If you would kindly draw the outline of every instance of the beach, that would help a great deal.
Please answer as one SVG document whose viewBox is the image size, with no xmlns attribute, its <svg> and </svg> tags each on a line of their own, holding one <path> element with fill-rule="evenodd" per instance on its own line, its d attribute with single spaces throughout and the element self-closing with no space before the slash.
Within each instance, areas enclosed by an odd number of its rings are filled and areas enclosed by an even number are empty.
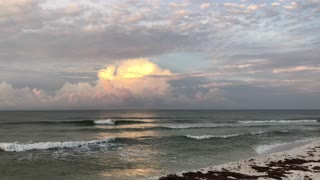
<svg viewBox="0 0 320 180">
<path fill-rule="evenodd" d="M 318 139 L 300 147 L 296 147 L 290 150 L 276 153 L 273 153 L 235 162 L 225 164 L 206 168 L 195 171 L 185 172 L 176 174 L 172 174 L 159 178 L 159 180 L 180 180 L 203 179 L 225 180 L 242 179 L 254 179 L 265 180 L 269 179 L 284 180 L 282 179 L 291 180 L 320 180 L 320 140 Z"/>
</svg>

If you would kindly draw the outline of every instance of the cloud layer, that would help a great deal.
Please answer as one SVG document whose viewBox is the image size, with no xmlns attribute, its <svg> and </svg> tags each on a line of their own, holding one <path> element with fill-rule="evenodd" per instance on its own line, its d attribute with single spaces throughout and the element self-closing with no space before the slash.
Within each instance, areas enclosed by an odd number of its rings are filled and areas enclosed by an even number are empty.
<svg viewBox="0 0 320 180">
<path fill-rule="evenodd" d="M 300 1 L 288 0 L 256 1 L 252 0 L 232 1 L 184 0 L 174 1 L 146 0 L 104 1 L 96 0 L 92 1 L 86 0 L 75 1 L 15 0 L 10 1 L 0 0 L 0 109 L 97 109 L 122 108 L 320 108 L 320 76 L 320 0 L 306 0 Z"/>
</svg>

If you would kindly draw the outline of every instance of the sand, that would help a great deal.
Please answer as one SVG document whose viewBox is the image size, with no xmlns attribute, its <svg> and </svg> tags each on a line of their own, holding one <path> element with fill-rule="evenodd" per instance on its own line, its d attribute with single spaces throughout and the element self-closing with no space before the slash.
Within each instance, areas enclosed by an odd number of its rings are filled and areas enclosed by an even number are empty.
<svg viewBox="0 0 320 180">
<path fill-rule="evenodd" d="M 158 178 L 160 180 L 192 180 L 196 179 L 219 180 L 251 179 L 264 180 L 274 180 L 272 179 L 281 180 L 320 180 L 320 140 L 316 140 L 305 145 L 286 151 L 264 155 L 249 159 L 206 168 L 200 170 L 173 174 Z"/>
</svg>

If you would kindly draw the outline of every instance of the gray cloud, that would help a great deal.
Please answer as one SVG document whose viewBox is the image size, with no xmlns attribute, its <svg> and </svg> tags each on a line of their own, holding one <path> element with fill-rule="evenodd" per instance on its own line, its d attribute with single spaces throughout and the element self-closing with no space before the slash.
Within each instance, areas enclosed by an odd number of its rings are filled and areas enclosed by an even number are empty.
<svg viewBox="0 0 320 180">
<path fill-rule="evenodd" d="M 22 109 L 27 106 L 34 109 L 41 108 L 95 108 L 104 107 L 129 108 L 133 107 L 206 108 L 313 108 L 319 108 L 320 104 L 316 101 L 320 91 L 318 75 L 320 44 L 320 29 L 319 14 L 320 4 L 319 0 L 291 1 L 242 1 L 231 3 L 204 1 L 160 1 L 156 0 L 100 1 L 81 0 L 76 3 L 67 1 L 58 3 L 42 0 L 30 0 L 22 1 L 15 0 L 0 2 L 0 83 L 0 109 Z M 179 73 L 174 72 L 167 81 L 162 81 L 168 88 L 167 95 L 146 98 L 139 95 L 130 95 L 131 90 L 126 87 L 118 89 L 121 94 L 120 98 L 111 92 L 105 94 L 103 100 L 83 96 L 96 92 L 98 81 L 97 72 L 106 65 L 115 64 L 127 59 L 144 58 L 155 58 L 160 59 L 171 53 L 187 54 L 198 53 L 208 56 L 207 63 L 195 57 L 194 61 L 205 64 L 206 68 L 187 68 Z M 174 60 L 166 67 L 174 69 L 176 63 L 182 63 Z M 70 96 L 74 97 L 77 103 L 69 103 Z M 160 76 L 152 76 L 155 82 L 160 81 Z M 298 96 L 301 103 L 293 105 Z M 187 61 L 184 66 L 190 66 Z M 25 102 L 18 101 L 15 97 Z"/>
</svg>

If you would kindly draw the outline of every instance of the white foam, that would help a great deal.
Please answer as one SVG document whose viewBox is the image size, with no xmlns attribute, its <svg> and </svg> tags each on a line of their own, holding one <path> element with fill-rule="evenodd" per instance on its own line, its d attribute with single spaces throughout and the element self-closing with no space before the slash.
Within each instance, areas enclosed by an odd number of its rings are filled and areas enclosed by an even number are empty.
<svg viewBox="0 0 320 180">
<path fill-rule="evenodd" d="M 252 135 L 256 135 L 265 134 L 273 131 L 258 131 L 256 132 L 251 132 L 248 134 Z"/>
<path fill-rule="evenodd" d="M 218 138 L 227 138 L 239 136 L 244 134 L 231 134 L 229 135 L 202 135 L 198 136 L 186 135 L 186 137 L 200 140 L 203 139 Z"/>
<path fill-rule="evenodd" d="M 238 123 L 248 124 L 263 123 L 316 123 L 319 121 L 315 120 L 311 120 L 311 119 L 309 120 L 269 120 L 253 121 L 238 121 Z"/>
<path fill-rule="evenodd" d="M 298 140 L 293 142 L 275 143 L 265 145 L 261 145 L 254 148 L 255 151 L 260 154 L 267 154 L 277 152 L 283 151 L 287 149 L 292 149 L 293 147 L 297 147 L 314 140 L 315 139 L 306 139 L 302 140 Z"/>
<path fill-rule="evenodd" d="M 115 122 L 117 121 L 110 119 L 107 119 L 103 120 L 95 120 L 94 123 L 100 125 L 106 124 L 111 125 L 115 125 Z"/>
<path fill-rule="evenodd" d="M 77 141 L 59 142 L 48 142 L 28 143 L 20 143 L 16 142 L 12 143 L 0 143 L 0 150 L 14 152 L 18 152 L 32 150 L 41 150 L 57 148 L 67 148 L 78 147 L 82 147 L 90 145 L 106 145 L 107 143 L 108 142 L 114 139 L 115 138 L 110 138 L 101 140 L 81 141 Z"/>
<path fill-rule="evenodd" d="M 245 133 L 232 134 L 226 135 L 202 135 L 198 136 L 188 135 L 185 136 L 187 137 L 195 139 L 202 139 L 219 138 L 227 138 L 240 136 L 247 135 L 252 135 L 250 136 L 265 134 L 273 132 L 281 132 L 285 133 L 290 131 L 287 130 L 277 130 L 273 131 L 261 131 Z"/>
<path fill-rule="evenodd" d="M 212 123 L 208 124 L 178 124 L 174 125 L 162 126 L 164 127 L 174 129 L 183 129 L 198 128 L 206 128 L 221 127 L 225 127 L 225 125 L 223 124 L 215 124 Z"/>
<path fill-rule="evenodd" d="M 258 126 L 272 124 L 287 124 L 291 123 L 296 124 L 313 124 L 318 123 L 318 120 L 313 120 L 309 119 L 311 120 L 271 120 L 251 121 L 237 121 L 237 123 L 209 123 L 197 124 L 199 123 L 193 124 L 181 124 L 167 125 L 163 125 L 162 127 L 174 129 L 183 129 L 202 128 L 210 128 L 229 127 L 240 127 L 247 126 L 249 127 L 254 126 Z"/>
</svg>

